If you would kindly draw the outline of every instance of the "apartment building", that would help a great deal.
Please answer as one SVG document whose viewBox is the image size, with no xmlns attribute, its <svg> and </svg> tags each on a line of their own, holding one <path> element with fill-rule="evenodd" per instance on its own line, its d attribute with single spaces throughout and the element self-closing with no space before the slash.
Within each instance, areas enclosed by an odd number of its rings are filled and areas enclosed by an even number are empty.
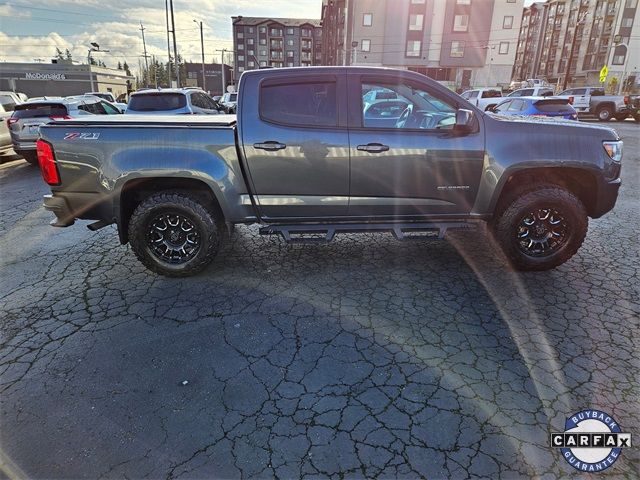
<svg viewBox="0 0 640 480">
<path fill-rule="evenodd" d="M 509 85 L 511 79 L 524 0 L 323 0 L 321 17 L 323 29 L 323 63 L 330 65 L 367 65 L 408 69 L 425 74 L 454 88 L 477 86 Z"/>
<path fill-rule="evenodd" d="M 599 71 L 607 64 L 609 71 L 608 82 L 615 76 L 619 82 L 623 79 L 629 86 L 638 84 L 640 63 L 640 11 L 637 0 L 550 0 L 545 3 L 535 3 L 524 10 L 513 74 L 514 80 L 524 80 L 528 78 L 543 78 L 552 83 L 564 84 L 565 78 L 570 86 L 597 85 L 599 81 Z"/>
<path fill-rule="evenodd" d="M 322 60 L 322 30 L 319 19 L 272 18 L 236 16 L 232 18 L 235 59 L 235 78 L 237 79 L 243 71 L 264 67 L 286 67 L 320 65 Z"/>
</svg>

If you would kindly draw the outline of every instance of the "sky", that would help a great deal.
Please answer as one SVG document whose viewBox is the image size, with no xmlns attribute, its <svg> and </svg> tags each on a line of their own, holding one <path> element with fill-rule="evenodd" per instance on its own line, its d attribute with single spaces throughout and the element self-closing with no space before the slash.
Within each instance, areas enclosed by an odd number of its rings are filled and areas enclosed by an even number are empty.
<svg viewBox="0 0 640 480">
<path fill-rule="evenodd" d="M 161 61 L 166 61 L 167 55 L 165 8 L 165 0 L 50 0 L 46 2 L 35 2 L 31 0 L 0 0 L 0 62 L 27 62 L 40 61 L 49 62 L 56 52 L 56 47 L 63 51 L 69 48 L 74 60 L 85 61 L 90 42 L 95 42 L 110 52 L 92 54 L 96 60 L 101 60 L 111 67 L 115 67 L 118 62 L 127 62 L 135 73 L 142 59 L 143 47 L 140 24 L 144 24 L 148 55 L 155 55 Z M 188 61 L 201 62 L 201 54 L 199 26 L 193 20 L 202 21 L 204 26 L 205 60 L 220 62 L 221 49 L 232 49 L 231 16 L 241 15 L 246 16 L 320 18 L 322 0 L 174 0 L 177 44 L 179 54 Z M 526 6 L 535 0 L 525 0 Z"/>
</svg>

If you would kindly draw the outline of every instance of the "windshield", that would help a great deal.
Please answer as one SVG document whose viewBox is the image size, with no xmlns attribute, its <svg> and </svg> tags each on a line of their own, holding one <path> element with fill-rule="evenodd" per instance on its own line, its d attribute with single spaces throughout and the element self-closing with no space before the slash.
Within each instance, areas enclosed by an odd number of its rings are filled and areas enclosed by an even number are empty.
<svg viewBox="0 0 640 480">
<path fill-rule="evenodd" d="M 176 93 L 146 93 L 144 94 L 138 94 L 131 96 L 128 106 L 128 110 L 144 112 L 149 111 L 167 111 L 180 109 L 186 107 L 186 98 L 184 94 Z"/>
</svg>

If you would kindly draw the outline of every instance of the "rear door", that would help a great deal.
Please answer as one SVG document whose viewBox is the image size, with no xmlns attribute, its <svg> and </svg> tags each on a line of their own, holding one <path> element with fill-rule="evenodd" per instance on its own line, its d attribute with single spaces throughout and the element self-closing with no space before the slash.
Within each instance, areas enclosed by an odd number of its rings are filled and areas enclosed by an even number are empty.
<svg viewBox="0 0 640 480">
<path fill-rule="evenodd" d="M 455 115 L 459 106 L 457 97 L 423 81 L 394 72 L 370 74 L 353 71 L 348 74 L 349 82 L 349 141 L 351 148 L 351 170 L 349 216 L 398 217 L 420 217 L 469 213 L 476 196 L 484 159 L 484 138 L 480 118 L 475 132 L 464 135 L 454 132 Z M 394 90 L 398 99 L 389 103 L 389 112 L 399 112 L 395 107 L 399 100 L 405 100 L 406 108 L 394 115 L 386 115 L 384 124 L 371 117 L 363 101 L 363 93 L 373 88 Z M 373 114 L 380 115 L 382 104 L 377 104 Z"/>
<path fill-rule="evenodd" d="M 339 217 L 347 214 L 349 190 L 349 142 L 346 124 L 346 75 L 342 73 L 314 73 L 310 75 L 297 74 L 273 75 L 259 81 L 259 76 L 249 77 L 243 87 L 245 92 L 258 92 L 258 95 L 243 95 L 241 108 L 242 142 L 251 181 L 261 215 L 266 218 L 302 218 Z"/>
</svg>

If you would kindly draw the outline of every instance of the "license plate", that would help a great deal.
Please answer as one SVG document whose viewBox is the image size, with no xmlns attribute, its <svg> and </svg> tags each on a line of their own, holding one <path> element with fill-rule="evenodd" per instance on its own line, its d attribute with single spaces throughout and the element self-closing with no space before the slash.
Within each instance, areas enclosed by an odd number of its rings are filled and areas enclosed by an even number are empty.
<svg viewBox="0 0 640 480">
<path fill-rule="evenodd" d="M 38 132 L 39 125 L 29 125 L 28 128 L 29 134 L 37 134 Z"/>
</svg>

